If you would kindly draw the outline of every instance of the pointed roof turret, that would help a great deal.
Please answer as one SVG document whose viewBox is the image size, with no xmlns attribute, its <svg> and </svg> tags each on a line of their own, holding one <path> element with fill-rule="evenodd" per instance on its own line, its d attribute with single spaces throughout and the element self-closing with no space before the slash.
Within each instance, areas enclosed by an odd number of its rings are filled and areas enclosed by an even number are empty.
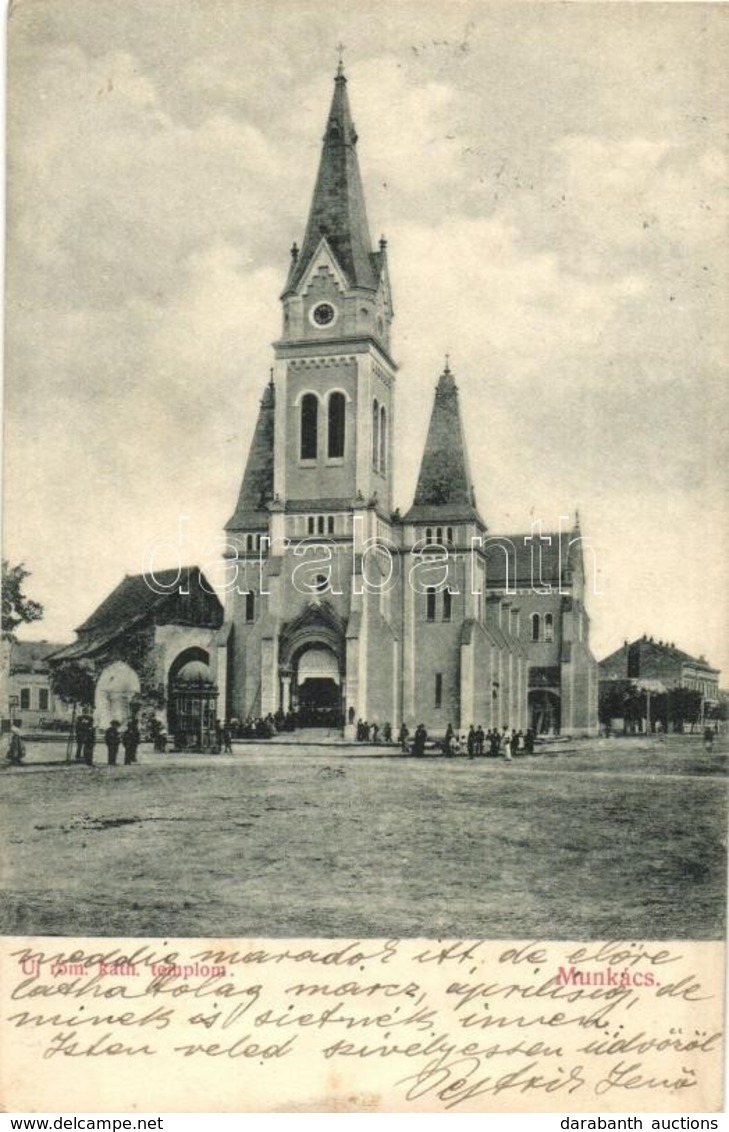
<svg viewBox="0 0 729 1132">
<path fill-rule="evenodd" d="M 373 252 L 356 150 L 357 134 L 352 120 L 347 91 L 347 80 L 340 60 L 336 77 L 333 97 L 324 135 L 322 153 L 307 226 L 301 250 L 291 265 L 285 293 L 297 288 L 308 269 L 322 239 L 326 239 L 350 285 L 375 290 L 379 277 L 376 257 Z"/>
<path fill-rule="evenodd" d="M 229 531 L 267 529 L 269 517 L 267 506 L 273 498 L 274 474 L 274 440 L 275 388 L 272 376 L 261 399 L 259 413 L 250 448 L 235 512 L 224 528 Z"/>
<path fill-rule="evenodd" d="M 473 520 L 486 527 L 477 508 L 470 470 L 456 384 L 446 356 L 446 363 L 438 382 L 413 505 L 404 517 L 405 522 L 422 522 L 430 520 Z"/>
</svg>

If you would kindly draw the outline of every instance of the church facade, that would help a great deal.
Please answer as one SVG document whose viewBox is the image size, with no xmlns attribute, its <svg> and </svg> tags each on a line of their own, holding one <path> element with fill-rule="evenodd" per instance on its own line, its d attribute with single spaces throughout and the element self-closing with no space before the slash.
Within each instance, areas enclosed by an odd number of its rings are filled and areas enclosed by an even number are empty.
<svg viewBox="0 0 729 1132">
<path fill-rule="evenodd" d="M 339 66 L 308 221 L 300 250 L 295 244 L 281 301 L 282 323 L 271 379 L 264 391 L 235 510 L 226 527 L 228 553 L 238 577 L 227 594 L 225 648 L 216 665 L 219 701 L 230 718 L 296 712 L 301 722 L 341 727 L 351 736 L 359 719 L 395 727 L 423 722 L 433 734 L 474 725 L 590 732 L 597 728 L 597 668 L 590 650 L 581 536 L 577 527 L 550 535 L 493 536 L 481 515 L 471 478 L 457 385 L 448 362 L 438 380 L 414 501 L 403 515 L 393 505 L 397 371 L 391 344 L 393 309 L 384 238 L 372 247 L 345 77 Z"/>
</svg>

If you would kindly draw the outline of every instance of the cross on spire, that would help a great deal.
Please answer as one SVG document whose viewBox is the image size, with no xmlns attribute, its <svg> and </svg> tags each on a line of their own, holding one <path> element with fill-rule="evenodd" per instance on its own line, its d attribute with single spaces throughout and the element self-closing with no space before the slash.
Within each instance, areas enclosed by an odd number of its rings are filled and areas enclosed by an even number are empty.
<svg viewBox="0 0 729 1132">
<path fill-rule="evenodd" d="M 337 45 L 338 57 L 337 77 L 343 77 L 344 75 L 343 53 L 347 46 L 340 41 Z"/>
</svg>

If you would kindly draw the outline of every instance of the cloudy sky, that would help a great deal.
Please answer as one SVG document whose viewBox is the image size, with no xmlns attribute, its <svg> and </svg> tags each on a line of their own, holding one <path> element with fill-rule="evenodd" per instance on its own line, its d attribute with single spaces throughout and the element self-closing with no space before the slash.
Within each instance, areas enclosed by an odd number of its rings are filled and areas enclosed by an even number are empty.
<svg viewBox="0 0 729 1132">
<path fill-rule="evenodd" d="M 179 515 L 185 515 L 183 561 L 211 562 L 220 530 L 232 511 L 260 396 L 268 377 L 290 244 L 302 239 L 341 38 L 373 238 L 388 237 L 396 317 L 393 353 L 398 361 L 396 499 L 402 508 L 411 501 L 435 384 L 447 350 L 459 385 L 478 501 L 492 531 L 524 530 L 541 518 L 545 531 L 579 507 L 583 532 L 596 550 L 598 592 L 589 599 L 597 657 L 644 631 L 707 657 L 727 672 L 727 530 L 724 513 L 727 328 L 727 74 L 729 7 L 709 4 L 567 4 L 260 0 L 16 0 L 9 23 L 9 195 L 5 401 L 5 555 L 33 571 L 28 590 L 47 610 L 32 635 L 65 640 L 124 574 L 141 572 L 154 545 L 158 567 L 173 561 Z"/>
</svg>

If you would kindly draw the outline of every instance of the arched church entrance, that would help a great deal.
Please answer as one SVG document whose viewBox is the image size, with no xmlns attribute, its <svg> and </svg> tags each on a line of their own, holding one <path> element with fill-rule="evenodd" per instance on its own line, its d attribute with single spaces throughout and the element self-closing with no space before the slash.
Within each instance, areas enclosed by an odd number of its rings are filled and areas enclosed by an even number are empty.
<svg viewBox="0 0 729 1132">
<path fill-rule="evenodd" d="M 279 640 L 280 707 L 285 717 L 291 721 L 291 726 L 342 728 L 346 685 L 346 654 L 345 623 L 326 599 L 313 601 L 300 612 L 298 616 L 283 626 Z"/>
<path fill-rule="evenodd" d="M 342 679 L 338 657 L 330 648 L 323 644 L 316 643 L 304 646 L 293 658 L 292 673 L 292 697 L 299 725 L 305 727 L 316 727 L 337 728 L 343 725 L 342 704 L 343 696 Z"/>
<path fill-rule="evenodd" d="M 535 689 L 528 692 L 528 698 L 530 725 L 536 734 L 558 734 L 561 726 L 561 699 L 557 692 L 546 689 Z"/>
</svg>

